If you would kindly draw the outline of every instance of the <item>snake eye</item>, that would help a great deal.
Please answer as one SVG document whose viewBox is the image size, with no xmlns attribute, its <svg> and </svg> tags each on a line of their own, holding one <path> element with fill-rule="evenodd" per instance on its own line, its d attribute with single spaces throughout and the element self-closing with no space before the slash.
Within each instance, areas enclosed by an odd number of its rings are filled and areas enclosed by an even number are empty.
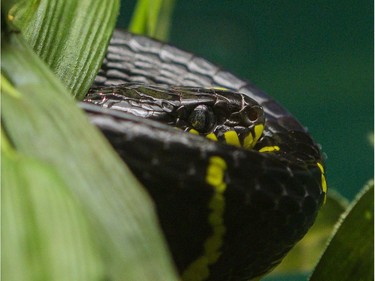
<svg viewBox="0 0 375 281">
<path fill-rule="evenodd" d="M 197 105 L 199 106 L 195 107 L 188 118 L 188 120 L 192 127 L 201 133 L 206 133 L 212 130 L 213 126 L 215 125 L 215 121 L 214 114 L 211 108 L 206 106 L 207 105 Z"/>
</svg>

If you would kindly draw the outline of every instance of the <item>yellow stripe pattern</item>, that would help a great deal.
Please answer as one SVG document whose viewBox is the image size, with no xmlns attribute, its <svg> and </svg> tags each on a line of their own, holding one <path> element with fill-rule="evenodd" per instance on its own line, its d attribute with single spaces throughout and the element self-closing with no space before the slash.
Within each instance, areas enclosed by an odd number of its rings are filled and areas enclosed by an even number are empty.
<svg viewBox="0 0 375 281">
<path fill-rule="evenodd" d="M 214 193 L 209 203 L 209 207 L 210 213 L 208 219 L 213 231 L 212 235 L 204 242 L 204 252 L 200 257 L 190 264 L 188 268 L 183 273 L 181 278 L 185 281 L 201 281 L 206 279 L 210 275 L 209 266 L 217 261 L 221 254 L 220 249 L 223 243 L 223 238 L 226 231 L 223 215 L 224 214 L 225 202 L 224 193 L 227 187 L 224 178 L 227 165 L 223 158 L 217 156 L 213 156 L 209 159 L 209 163 L 206 174 L 206 182 L 213 187 Z"/>
<path fill-rule="evenodd" d="M 280 147 L 278 146 L 264 146 L 266 147 L 261 147 L 263 148 L 259 149 L 259 152 L 269 152 L 280 151 Z"/>
<path fill-rule="evenodd" d="M 325 172 L 322 164 L 318 162 L 317 161 L 317 165 L 321 172 L 321 181 L 322 189 L 324 193 L 324 203 L 326 202 L 327 186 L 326 178 L 325 176 Z"/>
<path fill-rule="evenodd" d="M 198 131 L 194 129 L 190 129 L 189 132 L 190 133 L 195 135 L 199 135 L 199 132 Z"/>
<path fill-rule="evenodd" d="M 209 133 L 211 134 L 207 134 L 206 137 L 207 138 L 214 141 L 218 141 L 218 140 L 217 136 L 213 133 Z"/>
<path fill-rule="evenodd" d="M 224 134 L 225 141 L 227 144 L 239 147 L 241 146 L 239 138 L 237 132 L 233 131 L 226 131 Z"/>
<path fill-rule="evenodd" d="M 243 147 L 246 149 L 251 149 L 255 146 L 262 134 L 264 129 L 264 126 L 261 124 L 259 124 L 254 127 L 254 137 L 250 131 L 247 136 L 244 139 Z"/>
</svg>

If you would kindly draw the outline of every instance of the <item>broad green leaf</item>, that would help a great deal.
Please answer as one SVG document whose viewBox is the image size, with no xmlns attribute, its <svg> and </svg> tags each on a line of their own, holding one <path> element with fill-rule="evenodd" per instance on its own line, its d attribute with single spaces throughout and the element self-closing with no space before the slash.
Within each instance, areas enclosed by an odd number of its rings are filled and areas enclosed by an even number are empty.
<svg viewBox="0 0 375 281">
<path fill-rule="evenodd" d="M 346 209 L 348 204 L 346 200 L 337 193 L 329 191 L 325 205 L 322 207 L 314 224 L 305 237 L 299 242 L 296 245 L 288 254 L 279 266 L 276 267 L 272 274 L 276 275 L 277 274 L 300 273 L 311 271 L 316 264 L 326 246 L 328 240 L 332 232 L 334 227 L 340 216 Z"/>
<path fill-rule="evenodd" d="M 130 25 L 129 30 L 134 33 L 143 34 L 156 38 L 160 40 L 165 40 L 168 38 L 169 34 L 171 18 L 174 6 L 174 0 L 138 0 L 137 2 L 136 9 L 133 15 Z"/>
<path fill-rule="evenodd" d="M 95 0 L 66 0 L 62 1 L 56 0 L 31 0 L 29 1 L 20 1 L 10 9 L 7 17 L 14 26 L 20 29 L 27 41 L 33 48 L 36 53 L 41 57 L 72 93 L 75 96 L 79 99 L 83 99 L 94 79 L 96 74 L 100 67 L 107 49 L 107 46 L 116 22 L 119 8 L 119 0 L 103 0 L 99 1 Z"/>
<path fill-rule="evenodd" d="M 175 280 L 175 274 L 160 231 L 152 204 L 147 195 L 101 134 L 91 126 L 83 113 L 79 110 L 62 85 L 43 62 L 29 49 L 19 33 L 9 33 L 2 37 L 2 63 L 1 67 L 2 77 L 2 103 L 1 122 L 9 141 L 19 153 L 51 167 L 56 173 L 61 182 L 60 188 L 66 186 L 65 194 L 72 197 L 88 219 L 104 265 L 106 280 Z M 28 244 L 22 246 L 31 248 L 34 241 L 31 237 Z M 92 275 L 97 275 L 98 271 L 92 271 Z M 41 213 L 51 211 L 45 208 Z M 53 252 L 57 255 L 68 254 Z M 58 193 L 52 193 L 47 196 L 53 196 Z M 37 241 L 43 245 L 44 241 Z"/>
<path fill-rule="evenodd" d="M 337 225 L 336 230 L 323 255 L 313 273 L 309 281 L 326 281 L 337 280 L 344 281 L 348 280 L 368 281 L 373 280 L 374 274 L 374 184 L 372 180 L 364 189 L 354 201 L 348 209 L 342 216 L 340 221 Z"/>
<path fill-rule="evenodd" d="M 4 280 L 12 281 L 25 280 L 52 280 L 56 281 L 87 280 L 103 280 L 105 273 L 98 246 L 95 241 L 92 228 L 83 209 L 74 198 L 68 188 L 53 168 L 41 161 L 27 157 L 15 152 L 7 154 L 2 148 L 2 177 L 1 181 L 2 191 L 2 230 L 3 260 L 2 267 Z"/>
</svg>

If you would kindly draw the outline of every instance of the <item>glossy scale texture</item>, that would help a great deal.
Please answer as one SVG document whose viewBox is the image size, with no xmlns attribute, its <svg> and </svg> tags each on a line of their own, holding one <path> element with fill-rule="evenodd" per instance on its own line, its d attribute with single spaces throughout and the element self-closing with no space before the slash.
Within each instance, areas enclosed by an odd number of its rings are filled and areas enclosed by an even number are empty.
<svg viewBox="0 0 375 281">
<path fill-rule="evenodd" d="M 207 181 L 207 171 L 213 157 L 219 157 L 225 164 L 222 174 L 225 185 L 222 220 L 225 234 L 218 238 L 219 254 L 208 266 L 208 276 L 188 280 L 249 280 L 265 273 L 277 265 L 294 244 L 301 239 L 313 223 L 325 196 L 322 171 L 319 166 L 323 160 L 319 148 L 300 124 L 283 108 L 270 97 L 249 83 L 236 77 L 201 58 L 154 40 L 120 31 L 115 31 L 107 55 L 96 81 L 97 86 L 111 85 L 132 81 L 182 86 L 222 87 L 245 94 L 263 106 L 266 120 L 263 134 L 254 150 L 247 150 L 209 140 L 195 135 L 179 132 L 175 129 L 155 121 L 145 120 L 123 113 L 83 104 L 93 124 L 97 125 L 120 155 L 147 189 L 154 200 L 158 213 L 160 222 L 178 269 L 183 275 L 190 265 L 204 254 L 206 240 L 215 235 L 215 229 L 209 218 L 211 210 L 208 204 L 216 192 Z M 278 151 L 261 153 L 256 150 L 271 146 L 279 147 Z"/>
</svg>

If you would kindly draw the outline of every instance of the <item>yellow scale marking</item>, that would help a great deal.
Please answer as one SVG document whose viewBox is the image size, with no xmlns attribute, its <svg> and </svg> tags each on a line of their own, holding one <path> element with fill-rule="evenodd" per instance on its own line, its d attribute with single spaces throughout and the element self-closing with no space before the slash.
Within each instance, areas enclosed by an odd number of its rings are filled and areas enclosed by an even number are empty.
<svg viewBox="0 0 375 281">
<path fill-rule="evenodd" d="M 265 146 L 266 147 L 262 147 L 260 150 L 259 148 L 259 152 L 267 152 L 280 151 L 280 147 L 278 146 Z"/>
<path fill-rule="evenodd" d="M 321 163 L 317 162 L 317 165 L 321 172 L 321 180 L 322 190 L 324 193 L 324 203 L 326 202 L 327 184 L 326 180 L 325 173 L 323 166 Z M 280 147 L 278 146 L 266 146 L 259 149 L 259 152 L 269 152 L 280 151 Z"/>
<path fill-rule="evenodd" d="M 224 87 L 214 87 L 215 90 L 228 91 L 228 89 Z"/>
<path fill-rule="evenodd" d="M 234 131 L 228 131 L 224 133 L 224 137 L 227 144 L 232 145 L 239 147 L 241 146 L 240 141 L 238 137 L 238 134 Z"/>
<path fill-rule="evenodd" d="M 206 240 L 204 244 L 204 253 L 192 263 L 189 266 L 182 274 L 182 279 L 185 281 L 199 281 L 204 280 L 210 275 L 209 266 L 217 261 L 221 254 L 220 249 L 223 243 L 223 238 L 226 230 L 223 217 L 225 205 L 225 199 L 223 194 L 227 188 L 224 178 L 225 171 L 227 167 L 225 160 L 217 156 L 212 156 L 209 160 L 206 176 L 206 182 L 213 187 L 214 193 L 209 203 L 210 213 L 208 219 L 213 231 L 212 235 L 208 238 Z"/>
<path fill-rule="evenodd" d="M 259 124 L 254 127 L 254 131 L 255 137 L 253 136 L 251 132 L 244 138 L 244 142 L 243 147 L 246 149 L 251 149 L 254 147 L 261 136 L 263 132 L 264 128 L 265 127 L 261 124 Z"/>
<path fill-rule="evenodd" d="M 325 172 L 322 164 L 318 162 L 317 161 L 317 165 L 321 172 L 321 179 L 322 189 L 324 193 L 324 203 L 326 202 L 327 186 L 325 175 Z"/>
<path fill-rule="evenodd" d="M 257 141 L 258 141 L 262 134 L 264 130 L 264 125 L 260 124 L 259 124 L 255 126 L 254 131 L 255 133 L 254 146 Z"/>
<path fill-rule="evenodd" d="M 255 145 L 261 136 L 263 132 L 264 128 L 264 125 L 260 124 L 259 124 L 254 127 L 254 133 L 255 137 L 250 131 L 248 134 L 244 139 L 243 147 L 246 149 L 252 149 Z M 223 133 L 225 141 L 228 145 L 231 145 L 236 146 L 241 148 L 241 144 L 238 135 L 236 131 L 231 130 Z M 207 138 L 214 141 L 218 141 L 217 137 L 214 133 L 210 133 L 206 135 L 206 139 Z M 188 132 L 197 135 L 201 135 L 198 131 L 194 129 L 190 129 Z M 264 151 L 259 151 L 262 152 Z"/>
<path fill-rule="evenodd" d="M 209 133 L 211 134 L 207 134 L 206 137 L 207 138 L 214 141 L 218 141 L 217 136 L 213 133 Z"/>
<path fill-rule="evenodd" d="M 183 281 L 201 281 L 206 279 L 210 275 L 209 266 L 217 261 L 221 254 L 220 249 L 223 243 L 223 238 L 226 231 L 223 218 L 225 204 L 225 200 L 223 194 L 226 189 L 226 184 L 224 181 L 224 174 L 227 167 L 225 160 L 218 156 L 214 156 L 210 158 L 206 176 L 206 182 L 214 188 L 214 194 L 209 203 L 210 214 L 208 220 L 213 230 L 213 234 L 208 238 L 206 240 L 204 244 L 204 253 L 187 267 L 182 276 Z M 255 126 L 254 131 L 255 137 L 250 133 L 245 137 L 243 147 L 246 149 L 252 149 L 255 145 L 263 133 L 264 127 L 261 123 Z M 228 131 L 224 133 L 225 140 L 227 144 L 240 147 L 241 145 L 237 133 L 234 131 Z M 327 185 L 325 176 L 325 172 L 322 164 L 317 161 L 317 165 L 321 172 L 321 183 L 324 194 L 324 204 L 326 201 Z M 280 147 L 276 145 L 274 146 L 265 146 L 258 150 L 262 153 L 269 152 L 280 151 Z M 217 137 L 213 132 L 205 136 L 207 138 L 214 141 L 218 141 Z M 194 129 L 190 129 L 189 132 L 193 134 L 199 135 L 198 131 Z"/>
<path fill-rule="evenodd" d="M 189 133 L 197 135 L 199 135 L 199 132 L 198 131 L 194 129 L 190 129 L 189 132 Z"/>
<path fill-rule="evenodd" d="M 244 138 L 244 142 L 243 147 L 246 149 L 252 149 L 254 146 L 254 139 L 251 132 L 249 132 L 247 136 Z"/>
</svg>

